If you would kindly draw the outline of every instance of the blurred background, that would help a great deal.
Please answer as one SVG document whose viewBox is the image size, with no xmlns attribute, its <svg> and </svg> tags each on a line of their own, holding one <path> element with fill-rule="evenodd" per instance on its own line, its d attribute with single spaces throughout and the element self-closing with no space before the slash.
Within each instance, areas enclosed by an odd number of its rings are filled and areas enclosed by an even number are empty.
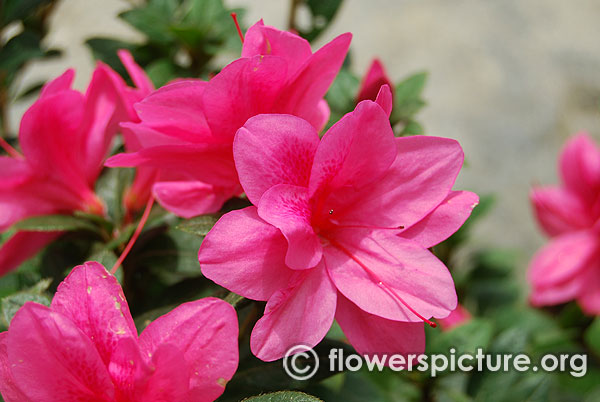
<svg viewBox="0 0 600 402">
<path fill-rule="evenodd" d="M 330 402 L 463 401 L 575 401 L 596 402 L 600 400 L 600 317 L 585 316 L 575 302 L 536 310 L 529 305 L 525 270 L 534 252 L 544 243 L 531 211 L 528 195 L 532 185 L 556 183 L 558 153 L 568 137 L 583 129 L 600 141 L 600 1 L 596 0 L 420 0 L 0 0 L 0 120 L 3 137 L 15 145 L 21 116 L 36 98 L 41 85 L 70 67 L 76 70 L 75 88 L 85 90 L 98 58 L 127 78 L 115 52 L 120 48 L 129 49 L 157 87 L 177 77 L 198 77 L 206 79 L 239 56 L 241 45 L 229 13 L 236 10 L 244 30 L 263 17 L 266 24 L 282 29 L 294 28 L 317 48 L 347 30 L 354 34 L 349 57 L 326 97 L 332 110 L 331 122 L 355 107 L 359 84 L 375 57 L 381 61 L 394 87 L 394 109 L 390 118 L 397 135 L 424 134 L 457 139 L 463 146 L 467 160 L 455 188 L 476 191 L 483 200 L 460 231 L 433 249 L 436 255 L 452 270 L 464 316 L 452 325 L 441 321 L 438 330 L 427 328 L 427 353 L 472 352 L 479 346 L 492 353 L 527 353 L 536 358 L 546 353 L 585 353 L 590 359 L 587 375 L 579 379 L 565 373 L 497 372 L 445 373 L 436 378 L 420 373 L 321 373 L 309 384 L 294 382 L 282 371 L 280 362 L 262 363 L 248 352 L 248 330 L 241 339 L 240 367 L 220 401 L 237 401 L 247 396 L 283 389 L 301 389 Z M 215 220 L 179 220 L 156 207 L 154 219 L 124 264 L 119 277 L 140 331 L 152 319 L 181 303 L 209 295 L 228 295 L 199 274 L 197 248 Z M 49 303 L 51 294 L 73 266 L 87 260 L 98 260 L 111 267 L 130 236 L 99 239 L 75 228 L 0 281 L 0 330 L 7 328 L 14 313 L 27 300 Z M 138 222 L 129 222 L 121 215 L 123 190 L 133 177 L 124 170 L 107 169 L 95 187 L 109 207 L 105 222 L 111 233 L 131 233 Z M 315 351 L 326 354 L 330 345 L 346 345 L 340 328 L 336 324 Z M 248 301 L 237 308 L 247 330 L 262 305 Z M 224 211 L 243 206 L 237 198 Z"/>
<path fill-rule="evenodd" d="M 361 77 L 374 57 L 381 59 L 393 83 L 408 74 L 423 70 L 430 72 L 424 95 L 427 105 L 420 118 L 427 134 L 458 139 L 465 150 L 468 166 L 461 174 L 457 187 L 473 190 L 481 194 L 495 193 L 495 207 L 475 229 L 472 244 L 492 244 L 517 250 L 519 263 L 523 268 L 543 240 L 533 221 L 528 201 L 528 193 L 532 184 L 549 184 L 557 181 L 556 162 L 559 149 L 569 135 L 584 129 L 596 138 L 600 138 L 600 2 L 596 0 L 504 0 L 500 1 L 448 0 L 345 0 L 333 21 L 314 43 L 319 46 L 342 32 L 352 31 L 352 71 Z M 48 32 L 43 41 L 45 46 L 63 51 L 59 57 L 30 63 L 15 81 L 15 93 L 33 84 L 56 76 L 70 66 L 77 70 L 75 87 L 84 89 L 94 66 L 93 54 L 84 41 L 92 37 L 111 37 L 134 42 L 143 40 L 144 36 L 116 15 L 141 2 L 120 0 L 64 0 L 57 2 L 47 22 Z M 267 24 L 287 28 L 291 1 L 276 0 L 228 0 L 226 6 L 246 8 L 244 22 L 247 27 L 262 17 Z M 10 105 L 9 128 L 16 133 L 21 115 L 35 97 Z M 301 6 L 296 17 L 300 26 L 305 16 Z M 12 34 L 3 31 L 4 40 Z"/>
</svg>

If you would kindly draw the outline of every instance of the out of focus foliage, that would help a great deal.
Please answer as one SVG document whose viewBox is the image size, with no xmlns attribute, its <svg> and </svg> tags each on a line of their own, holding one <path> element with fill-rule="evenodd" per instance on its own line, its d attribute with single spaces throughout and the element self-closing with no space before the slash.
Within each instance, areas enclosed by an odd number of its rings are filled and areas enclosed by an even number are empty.
<svg viewBox="0 0 600 402">
<path fill-rule="evenodd" d="M 231 11 L 243 18 L 243 10 L 227 8 L 221 0 L 147 0 L 138 6 L 122 12 L 119 17 L 144 36 L 142 43 L 131 43 L 115 38 L 88 38 L 87 43 L 91 48 L 95 57 L 105 62 L 122 75 L 126 76 L 124 68 L 115 54 L 118 49 L 129 49 L 138 63 L 144 68 L 154 83 L 158 87 L 175 78 L 188 77 L 205 78 L 218 67 L 212 64 L 214 57 L 220 53 L 239 54 L 241 46 L 235 26 L 230 16 Z"/>
<path fill-rule="evenodd" d="M 42 40 L 47 32 L 47 18 L 56 2 L 55 0 L 1 0 L 0 5 L 0 128 L 0 137 L 11 137 L 13 133 L 8 133 L 7 110 L 8 104 L 20 98 L 37 92 L 41 87 L 43 83 L 37 83 L 17 94 L 15 88 L 15 80 L 29 62 L 38 59 L 43 59 L 55 56 L 60 53 L 56 50 L 48 49 L 43 45 Z"/>
</svg>

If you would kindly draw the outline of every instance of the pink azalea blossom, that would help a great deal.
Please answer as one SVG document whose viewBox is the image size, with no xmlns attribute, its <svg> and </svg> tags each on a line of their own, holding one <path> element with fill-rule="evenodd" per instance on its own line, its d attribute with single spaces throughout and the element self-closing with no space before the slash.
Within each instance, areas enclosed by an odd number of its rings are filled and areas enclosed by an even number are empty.
<svg viewBox="0 0 600 402">
<path fill-rule="evenodd" d="M 471 319 L 471 314 L 460 303 L 447 317 L 437 320 L 444 331 L 450 330 L 454 328 L 470 321 Z"/>
<path fill-rule="evenodd" d="M 281 358 L 289 347 L 299 344 L 313 346 L 323 339 L 335 317 L 351 344 L 361 353 L 422 353 L 424 348 L 424 321 L 431 317 L 446 317 L 456 306 L 456 294 L 452 278 L 446 267 L 427 249 L 447 238 L 463 224 L 478 201 L 476 194 L 451 189 L 463 163 L 463 151 L 455 140 L 424 136 L 395 138 L 388 119 L 391 108 L 391 91 L 385 85 L 375 101 L 364 101 L 327 131 L 321 141 L 314 126 L 301 118 L 289 115 L 260 115 L 249 119 L 237 133 L 234 143 L 234 156 L 241 183 L 253 206 L 224 215 L 205 238 L 198 254 L 203 274 L 222 286 L 247 298 L 268 301 L 264 315 L 252 330 L 251 347 L 254 354 L 265 361 Z"/>
<path fill-rule="evenodd" d="M 122 78 L 113 70 L 109 70 L 113 84 L 119 96 L 118 119 L 121 122 L 139 123 L 140 120 L 137 113 L 134 108 L 134 104 L 139 102 L 154 91 L 154 86 L 143 70 L 134 60 L 129 51 L 121 49 L 118 53 L 119 58 L 129 74 L 135 86 L 134 88 L 128 87 Z M 125 206 L 128 211 L 133 212 L 143 208 L 151 194 L 152 188 L 157 172 L 155 168 L 141 167 L 136 170 L 136 175 L 134 181 L 129 189 L 125 192 L 124 199 Z M 135 152 L 141 149 L 142 146 L 135 135 L 132 135 L 129 129 L 121 129 L 127 152 Z"/>
<path fill-rule="evenodd" d="M 532 189 L 531 199 L 538 222 L 545 233 L 551 238 L 548 244 L 538 251 L 531 262 L 528 274 L 528 278 L 532 286 L 531 301 L 535 306 L 553 305 L 576 300 L 587 314 L 600 315 L 600 270 L 598 257 L 600 252 L 600 150 L 587 134 L 581 132 L 565 145 L 560 158 L 560 167 L 561 185 Z"/>
<path fill-rule="evenodd" d="M 117 95 L 111 82 L 110 69 L 104 65 L 98 64 L 85 95 L 70 88 L 75 73 L 72 69 L 45 85 L 38 100 L 25 113 L 20 124 L 19 139 L 23 156 L 0 157 L 0 231 L 4 231 L 14 223 L 25 218 L 37 215 L 64 213 L 68 214 L 75 210 L 97 213 L 102 213 L 104 209 L 103 202 L 94 194 L 94 184 L 100 173 L 112 139 L 119 125 L 115 117 Z M 0 248 L 0 274 L 6 273 L 34 254 L 57 236 L 57 233 L 19 232 Z"/>
<path fill-rule="evenodd" d="M 223 392 L 225 384 L 233 376 L 238 364 L 237 336 L 238 332 L 236 313 L 232 306 L 219 299 L 207 298 L 183 304 L 149 324 L 139 337 L 119 282 L 97 262 L 89 262 L 75 268 L 59 287 L 50 307 L 28 302 L 14 316 L 8 331 L 0 334 L 0 391 L 7 402 L 44 401 L 141 401 L 213 401 Z"/>
<path fill-rule="evenodd" d="M 371 64 L 361 83 L 359 91 L 356 99 L 357 103 L 363 100 L 370 100 L 374 101 L 380 89 L 383 85 L 387 85 L 391 88 L 393 88 L 391 81 L 387 75 L 383 65 L 379 59 L 375 58 Z"/>
<path fill-rule="evenodd" d="M 129 135 L 137 137 L 140 147 L 137 152 L 116 155 L 107 162 L 107 166 L 153 167 L 159 170 L 159 178 L 154 187 L 154 193 L 163 207 L 181 216 L 188 217 L 218 211 L 226 200 L 242 192 L 233 158 L 232 146 L 235 133 L 250 117 L 263 113 L 287 113 L 306 119 L 318 131 L 325 125 L 329 116 L 329 108 L 323 97 L 341 66 L 349 46 L 351 34 L 343 34 L 313 53 L 308 42 L 297 35 L 266 26 L 260 21 L 249 29 L 244 40 L 241 58 L 231 63 L 209 81 L 183 80 L 162 87 L 135 106 L 141 122 L 122 125 Z"/>
</svg>

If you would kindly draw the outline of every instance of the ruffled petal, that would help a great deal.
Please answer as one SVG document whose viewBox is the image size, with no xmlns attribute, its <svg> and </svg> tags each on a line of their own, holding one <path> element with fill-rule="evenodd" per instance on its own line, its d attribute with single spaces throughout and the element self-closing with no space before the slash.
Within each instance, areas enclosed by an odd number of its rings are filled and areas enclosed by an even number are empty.
<svg viewBox="0 0 600 402">
<path fill-rule="evenodd" d="M 239 59 L 229 64 L 218 74 L 210 80 L 206 87 L 203 98 L 203 106 L 208 124 L 215 136 L 225 141 L 232 141 L 236 132 L 250 117 L 263 113 L 273 112 L 273 107 L 286 80 L 287 72 L 287 63 L 283 58 L 275 56 L 261 56 Z"/>
<path fill-rule="evenodd" d="M 27 302 L 17 313 L 12 320 L 8 334 L 8 358 L 15 382 L 27 397 L 34 401 L 85 401 L 104 402 L 113 400 L 115 392 L 108 371 L 92 341 L 66 317 L 41 305 Z"/>
<path fill-rule="evenodd" d="M 124 338 L 137 339 L 137 332 L 121 287 L 116 278 L 97 262 L 86 262 L 86 264 L 75 267 L 58 288 L 51 305 L 52 310 L 62 314 L 69 319 L 85 334 L 93 341 L 103 361 L 107 364 L 111 360 L 111 356 L 119 341 Z"/>
<path fill-rule="evenodd" d="M 444 201 L 422 220 L 400 233 L 401 237 L 408 239 L 420 244 L 425 248 L 429 248 L 440 243 L 445 240 L 457 231 L 469 217 L 473 209 L 479 203 L 479 198 L 476 194 L 466 191 L 452 191 Z"/>
<path fill-rule="evenodd" d="M 213 298 L 205 298 L 196 301 L 183 304 L 152 322 L 140 335 L 139 342 L 141 350 L 147 355 L 154 355 L 156 350 L 160 349 L 161 345 L 170 345 L 174 346 L 183 353 L 188 369 L 190 391 L 197 395 L 202 395 L 201 399 L 192 400 L 213 401 L 223 392 L 225 383 L 231 379 L 237 368 L 238 360 L 238 324 L 236 312 L 231 305 L 219 299 Z M 175 365 L 173 370 L 182 370 Z M 161 365 L 157 362 L 157 371 Z"/>
<path fill-rule="evenodd" d="M 267 223 L 258 216 L 256 207 L 249 207 L 244 209 L 233 211 L 221 217 L 202 242 L 199 252 L 199 260 L 202 272 L 206 277 L 229 290 L 248 298 L 256 300 L 267 300 L 277 291 L 286 287 L 294 272 L 285 265 L 285 257 L 287 250 L 287 243 L 285 238 L 278 229 Z"/>
<path fill-rule="evenodd" d="M 287 288 L 275 293 L 269 300 L 266 306 L 264 316 L 256 323 L 251 336 L 251 349 L 253 354 L 263 361 L 272 361 L 282 358 L 291 346 L 302 345 L 312 347 L 322 340 L 331 326 L 335 315 L 337 293 L 322 263 L 315 268 L 298 272 Z"/>
<path fill-rule="evenodd" d="M 287 266 L 293 269 L 303 269 L 315 267 L 322 259 L 322 247 L 319 239 L 311 225 L 311 212 L 307 188 L 286 184 L 279 184 L 271 188 L 263 194 L 258 207 L 258 215 L 267 222 L 280 229 L 288 242 L 288 248 L 285 260 Z"/>
<path fill-rule="evenodd" d="M 238 171 L 240 182 L 249 199 L 254 205 L 258 204 L 263 193 L 276 184 L 290 184 L 307 187 L 315 153 L 319 144 L 319 137 L 315 129 L 306 121 L 292 115 L 259 115 L 249 119 L 237 133 L 234 142 L 233 150 L 236 167 Z"/>
</svg>

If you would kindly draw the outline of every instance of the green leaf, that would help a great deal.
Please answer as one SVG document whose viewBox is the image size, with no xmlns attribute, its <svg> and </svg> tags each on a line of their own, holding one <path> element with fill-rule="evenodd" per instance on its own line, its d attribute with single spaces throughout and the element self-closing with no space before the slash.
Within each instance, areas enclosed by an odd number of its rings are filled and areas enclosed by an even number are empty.
<svg viewBox="0 0 600 402">
<path fill-rule="evenodd" d="M 45 53 L 40 46 L 40 37 L 35 33 L 27 30 L 10 39 L 5 45 L 0 53 L 0 68 L 6 75 L 7 83 L 10 83 L 15 74 L 28 62 L 34 59 L 43 57 Z"/>
<path fill-rule="evenodd" d="M 301 392 L 293 391 L 280 391 L 276 392 L 252 397 L 242 400 L 249 402 L 322 402 L 322 400 L 310 395 Z"/>
<path fill-rule="evenodd" d="M 422 135 L 426 132 L 425 131 L 422 125 L 416 121 L 412 120 L 405 125 L 400 133 L 400 136 L 405 136 Z"/>
<path fill-rule="evenodd" d="M 359 86 L 359 79 L 347 69 L 342 68 L 325 97 L 329 105 L 332 110 L 341 114 L 347 113 L 353 110 L 355 105 L 355 100 Z"/>
<path fill-rule="evenodd" d="M 35 13 L 38 8 L 51 2 L 53 0 L 4 0 L 0 3 L 2 27 L 5 26 L 12 21 L 23 19 Z"/>
<path fill-rule="evenodd" d="M 96 194 L 103 200 L 107 208 L 107 213 L 111 220 L 116 223 L 120 222 L 123 217 L 124 211 L 123 200 L 123 196 L 126 190 L 132 183 L 135 173 L 135 169 L 129 168 L 113 168 L 106 169 L 96 182 L 95 189 Z"/>
<path fill-rule="evenodd" d="M 66 231 L 74 231 L 83 230 L 95 232 L 98 232 L 98 227 L 86 220 L 69 215 L 44 215 L 27 218 L 16 223 L 9 230 L 24 231 L 43 232 Z"/>
<path fill-rule="evenodd" d="M 177 71 L 176 67 L 171 60 L 167 59 L 158 59 L 151 63 L 146 67 L 146 72 L 148 76 L 156 87 L 160 87 L 164 85 L 168 82 L 177 77 Z"/>
<path fill-rule="evenodd" d="M 309 41 L 313 41 L 329 26 L 339 9 L 342 3 L 342 0 L 330 0 L 326 1 L 322 0 L 307 0 L 306 4 L 311 15 L 310 27 L 306 29 L 298 29 L 301 35 L 302 36 Z"/>
<path fill-rule="evenodd" d="M 600 357 L 600 317 L 597 317 L 591 325 L 589 326 L 585 332 L 584 338 L 587 345 L 593 350 L 596 355 Z"/>
<path fill-rule="evenodd" d="M 391 116 L 391 120 L 394 124 L 399 121 L 404 122 L 410 122 L 415 115 L 426 103 L 421 97 L 428 76 L 427 72 L 419 72 L 407 78 L 398 84 L 396 86 L 394 94 L 394 104 Z"/>
<path fill-rule="evenodd" d="M 30 301 L 49 306 L 51 301 L 50 297 L 45 293 L 52 281 L 51 279 L 45 279 L 28 289 L 3 298 L 1 303 L 2 317 L 4 326 L 7 327 L 16 313 L 25 303 Z"/>
<path fill-rule="evenodd" d="M 149 0 L 145 5 L 128 10 L 118 16 L 127 22 L 139 31 L 143 33 L 152 41 L 166 46 L 174 40 L 169 29 L 170 23 L 173 19 L 179 3 L 177 0 Z"/>
<path fill-rule="evenodd" d="M 85 42 L 90 48 L 95 59 L 101 60 L 107 64 L 122 77 L 127 77 L 128 75 L 127 71 L 118 58 L 117 51 L 121 49 L 125 49 L 134 52 L 136 46 L 130 43 L 119 40 L 107 38 L 90 38 Z M 140 60 L 135 53 L 134 56 L 136 62 L 140 63 Z"/>
<path fill-rule="evenodd" d="M 219 218 L 219 214 L 208 214 L 189 219 L 184 221 L 175 227 L 176 229 L 198 236 L 202 237 L 206 236 L 215 224 Z"/>
<path fill-rule="evenodd" d="M 489 321 L 478 318 L 474 318 L 469 321 L 448 331 L 441 332 L 439 329 L 432 329 L 427 327 L 427 335 L 433 335 L 428 337 L 427 349 L 427 353 L 436 353 L 447 354 L 452 347 L 456 350 L 456 354 L 465 353 L 476 353 L 477 348 L 486 348 L 489 344 L 492 338 L 493 332 L 493 326 Z"/>
</svg>

